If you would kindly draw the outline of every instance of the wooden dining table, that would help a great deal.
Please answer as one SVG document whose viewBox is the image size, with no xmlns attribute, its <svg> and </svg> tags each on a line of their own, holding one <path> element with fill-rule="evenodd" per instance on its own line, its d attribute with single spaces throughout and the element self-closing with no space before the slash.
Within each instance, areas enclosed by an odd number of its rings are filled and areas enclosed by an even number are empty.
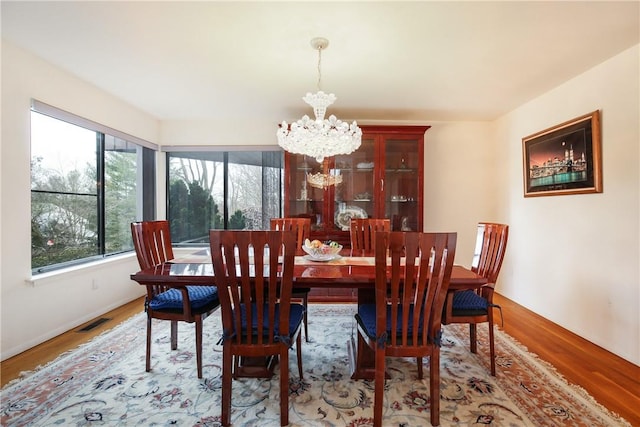
<svg viewBox="0 0 640 427">
<path fill-rule="evenodd" d="M 340 256 L 333 260 L 321 262 L 311 260 L 306 256 L 295 256 L 293 288 L 351 288 L 357 290 L 359 304 L 373 301 L 375 285 L 375 258 L 369 254 L 360 253 L 356 254 L 349 252 L 348 256 Z M 208 250 L 200 250 L 191 254 L 177 258 L 149 269 L 145 269 L 130 275 L 131 279 L 142 285 L 161 283 L 170 286 L 180 287 L 190 285 L 212 286 L 214 282 L 211 260 Z M 372 379 L 374 375 L 374 355 L 367 345 L 359 342 L 353 337 L 346 337 L 353 379 Z M 453 265 L 449 289 L 449 295 L 458 290 L 479 288 L 487 283 L 486 279 L 467 268 L 459 265 Z M 246 363 L 239 375 L 251 377 L 272 376 L 267 362 L 262 362 L 258 364 Z"/>
</svg>

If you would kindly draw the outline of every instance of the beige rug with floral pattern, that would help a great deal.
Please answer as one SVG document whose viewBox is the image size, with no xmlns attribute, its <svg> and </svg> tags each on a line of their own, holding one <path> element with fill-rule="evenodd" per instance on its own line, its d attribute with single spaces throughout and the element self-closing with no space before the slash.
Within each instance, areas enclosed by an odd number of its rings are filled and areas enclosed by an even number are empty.
<svg viewBox="0 0 640 427">
<path fill-rule="evenodd" d="M 180 324 L 178 351 L 169 351 L 168 322 L 154 321 L 153 370 L 147 374 L 144 370 L 146 316 L 140 314 L 42 368 L 1 389 L 2 426 L 79 426 L 90 425 L 113 426 L 220 426 L 221 348 L 216 345 L 220 334 L 219 316 L 215 315 L 205 320 L 204 378 L 200 380 L 196 376 L 193 325 Z M 501 331 L 496 329 L 497 377 L 490 377 L 486 349 L 486 327 L 479 327 L 481 352 L 477 356 L 468 352 L 468 328 L 464 325 L 451 325 L 444 328 L 441 362 L 441 426 L 629 426 L 627 422 L 606 410 L 581 389 L 568 384 L 552 367 L 537 358 Z M 295 355 L 291 356 L 290 406 L 290 426 L 371 426 L 373 411 L 373 382 L 350 380 L 346 341 L 355 333 L 353 317 L 355 305 L 311 305 L 309 314 L 312 343 L 303 342 L 304 380 L 298 379 Z M 390 377 L 386 385 L 383 426 L 429 426 L 430 401 L 428 379 L 417 381 L 415 359 L 389 359 L 387 364 Z M 233 381 L 232 420 L 234 426 L 279 426 L 278 375 L 270 380 L 242 379 Z"/>
</svg>

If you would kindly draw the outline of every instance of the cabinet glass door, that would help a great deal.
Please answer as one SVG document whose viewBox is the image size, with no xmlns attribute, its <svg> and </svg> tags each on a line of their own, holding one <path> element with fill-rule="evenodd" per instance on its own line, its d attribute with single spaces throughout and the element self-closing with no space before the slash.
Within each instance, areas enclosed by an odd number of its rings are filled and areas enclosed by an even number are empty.
<svg viewBox="0 0 640 427">
<path fill-rule="evenodd" d="M 420 159 L 418 145 L 418 141 L 413 139 L 396 139 L 390 138 L 385 141 L 384 191 L 385 197 L 385 218 L 391 218 L 392 230 L 413 231 L 419 231 L 419 220 L 418 215 L 420 194 L 419 175 L 420 170 L 419 163 Z"/>
<path fill-rule="evenodd" d="M 312 230 L 317 230 L 322 228 L 325 222 L 324 213 L 324 189 L 311 186 L 306 178 L 309 175 L 323 172 L 323 164 L 319 163 L 314 159 L 303 155 L 292 155 L 289 197 L 289 216 L 294 217 L 307 217 L 311 219 L 311 226 Z"/>
<path fill-rule="evenodd" d="M 336 172 L 342 176 L 342 183 L 336 186 L 334 192 L 334 229 L 348 231 L 351 218 L 360 218 L 375 217 L 375 176 L 374 172 L 376 167 L 375 160 L 375 141 L 373 137 L 368 138 L 363 136 L 361 145 L 352 155 L 336 156 L 334 164 Z"/>
</svg>

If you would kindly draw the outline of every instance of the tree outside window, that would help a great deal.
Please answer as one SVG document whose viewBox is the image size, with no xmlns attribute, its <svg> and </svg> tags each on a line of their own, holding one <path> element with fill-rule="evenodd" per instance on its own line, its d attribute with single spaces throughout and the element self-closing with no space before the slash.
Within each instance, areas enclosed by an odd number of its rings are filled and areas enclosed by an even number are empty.
<svg viewBox="0 0 640 427">
<path fill-rule="evenodd" d="M 282 153 L 274 151 L 258 152 L 241 151 L 231 152 L 199 151 L 195 152 L 167 152 L 168 176 L 168 218 L 171 225 L 172 241 L 176 244 L 203 244 L 208 242 L 209 229 L 232 229 L 245 230 L 270 228 L 268 222 L 270 218 L 280 216 L 282 187 Z"/>
<path fill-rule="evenodd" d="M 143 147 L 116 137 L 70 123 L 32 110 L 31 117 L 31 218 L 32 270 L 37 273 L 106 255 L 133 250 L 129 224 L 139 218 L 142 186 L 138 179 Z"/>
</svg>

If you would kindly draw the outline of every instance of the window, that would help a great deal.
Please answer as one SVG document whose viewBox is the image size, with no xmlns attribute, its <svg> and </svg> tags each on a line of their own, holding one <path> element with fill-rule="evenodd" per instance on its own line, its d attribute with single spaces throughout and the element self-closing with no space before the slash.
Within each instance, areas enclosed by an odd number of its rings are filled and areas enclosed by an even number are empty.
<svg viewBox="0 0 640 427">
<path fill-rule="evenodd" d="M 168 217 L 171 226 L 172 242 L 176 245 L 202 244 L 208 242 L 208 230 L 213 229 L 269 229 L 269 218 L 280 216 L 282 211 L 283 154 L 279 151 L 175 151 L 167 153 Z"/>
<path fill-rule="evenodd" d="M 74 264 L 93 260 L 133 249 L 130 231 L 130 223 L 135 220 L 153 216 L 154 196 L 153 180 L 143 178 L 149 174 L 142 171 L 149 168 L 153 177 L 154 151 L 131 141 L 133 138 L 47 105 L 34 101 L 31 113 L 31 218 L 32 272 L 36 274 Z"/>
</svg>

